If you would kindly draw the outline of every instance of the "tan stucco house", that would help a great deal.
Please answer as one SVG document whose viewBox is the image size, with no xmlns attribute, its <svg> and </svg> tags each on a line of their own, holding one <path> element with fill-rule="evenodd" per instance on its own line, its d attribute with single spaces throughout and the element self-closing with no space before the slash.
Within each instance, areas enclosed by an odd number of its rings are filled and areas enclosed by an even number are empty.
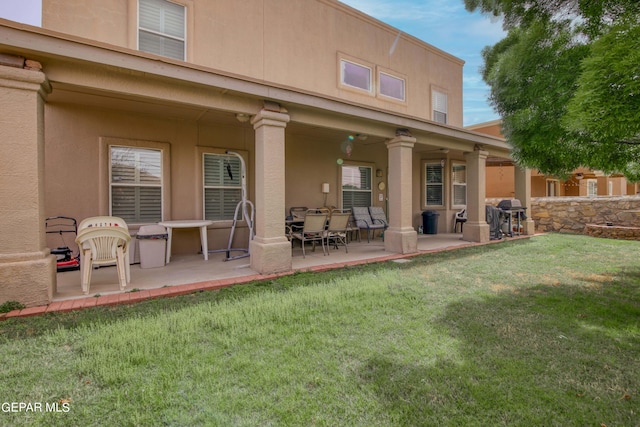
<svg viewBox="0 0 640 427">
<path fill-rule="evenodd" d="M 261 274 L 291 270 L 291 246 L 285 235 L 285 218 L 291 206 L 383 206 L 391 224 L 383 237 L 386 252 L 416 253 L 417 231 L 423 209 L 440 211 L 440 230 L 450 230 L 454 213 L 466 205 L 468 217 L 462 238 L 478 242 L 490 240 L 485 215 L 485 159 L 509 157 L 509 148 L 503 139 L 462 128 L 462 60 L 334 0 L 219 0 L 43 0 L 42 28 L 0 19 L 0 182 L 0 302 L 16 299 L 28 305 L 49 303 L 56 286 L 55 258 L 49 252 L 44 222 L 47 216 L 64 215 L 80 219 L 98 215 L 123 216 L 133 233 L 142 225 L 165 220 L 210 219 L 215 222 L 207 230 L 209 249 L 225 248 L 239 191 L 237 179 L 226 179 L 226 169 L 239 167 L 228 151 L 240 153 L 247 165 L 248 198 L 255 204 L 255 237 L 250 245 L 250 267 Z M 173 253 L 198 251 L 199 240 L 186 232 L 174 237 Z M 515 171 L 517 198 L 528 200 L 529 171 Z M 238 239 L 246 238 L 246 227 L 235 231 Z"/>
<path fill-rule="evenodd" d="M 615 174 L 609 175 L 602 172 L 584 168 L 580 168 L 572 171 L 571 176 L 565 179 L 545 175 L 537 170 L 531 170 L 531 197 L 596 196 L 615 196 L 636 195 L 640 190 L 639 184 L 630 182 L 622 175 Z M 502 158 L 488 158 L 487 162 L 486 181 L 486 198 L 510 198 L 515 196 L 515 188 L 513 180 L 514 174 L 514 165 L 511 160 Z M 493 121 L 467 126 L 466 129 L 501 138 L 503 137 L 501 130 L 502 120 Z"/>
</svg>

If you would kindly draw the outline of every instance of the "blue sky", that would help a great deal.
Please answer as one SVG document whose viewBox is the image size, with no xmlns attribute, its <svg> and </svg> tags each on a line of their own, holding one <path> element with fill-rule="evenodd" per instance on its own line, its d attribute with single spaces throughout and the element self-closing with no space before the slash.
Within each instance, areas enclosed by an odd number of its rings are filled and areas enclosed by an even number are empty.
<svg viewBox="0 0 640 427">
<path fill-rule="evenodd" d="M 479 69 L 482 65 L 481 51 L 483 47 L 494 44 L 505 36 L 500 23 L 478 13 L 470 13 L 465 10 L 463 0 L 340 0 L 344 3 L 362 11 L 400 30 L 420 39 L 465 61 L 463 80 L 463 94 L 464 116 L 463 122 L 465 126 L 492 120 L 499 118 L 487 102 L 487 98 L 489 90 L 482 80 Z M 0 17 L 37 26 L 41 25 L 41 0 L 0 0 Z"/>
</svg>

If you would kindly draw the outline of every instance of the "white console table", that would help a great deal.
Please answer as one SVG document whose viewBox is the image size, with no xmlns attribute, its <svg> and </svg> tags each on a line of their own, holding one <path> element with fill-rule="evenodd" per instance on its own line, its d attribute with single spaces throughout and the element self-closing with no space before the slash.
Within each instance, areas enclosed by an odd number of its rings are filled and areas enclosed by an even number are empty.
<svg viewBox="0 0 640 427">
<path fill-rule="evenodd" d="M 213 221 L 209 220 L 177 220 L 173 221 L 164 221 L 157 223 L 160 225 L 167 228 L 168 239 L 167 240 L 166 263 L 170 263 L 172 242 L 172 230 L 175 228 L 200 228 L 201 246 L 204 260 L 208 260 L 208 252 L 207 229 L 208 226 L 213 224 Z"/>
</svg>

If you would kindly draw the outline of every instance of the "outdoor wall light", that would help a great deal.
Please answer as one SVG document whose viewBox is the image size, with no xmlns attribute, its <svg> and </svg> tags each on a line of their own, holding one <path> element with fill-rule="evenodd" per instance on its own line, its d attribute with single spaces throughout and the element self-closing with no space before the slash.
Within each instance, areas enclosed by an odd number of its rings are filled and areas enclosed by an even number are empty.
<svg viewBox="0 0 640 427">
<path fill-rule="evenodd" d="M 330 184 L 328 183 L 323 183 L 322 186 L 322 193 L 324 194 L 328 194 L 330 191 Z"/>
<path fill-rule="evenodd" d="M 249 121 L 250 117 L 250 115 L 243 113 L 237 113 L 236 116 L 236 118 L 239 122 L 244 123 Z"/>
</svg>

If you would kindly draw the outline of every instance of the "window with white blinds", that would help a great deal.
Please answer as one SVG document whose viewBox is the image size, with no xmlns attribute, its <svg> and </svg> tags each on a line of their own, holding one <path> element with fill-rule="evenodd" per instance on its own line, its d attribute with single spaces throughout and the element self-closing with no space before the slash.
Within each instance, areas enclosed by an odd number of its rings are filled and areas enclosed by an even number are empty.
<svg viewBox="0 0 640 427">
<path fill-rule="evenodd" d="M 203 156 L 204 218 L 208 220 L 218 221 L 233 220 L 236 207 L 241 200 L 242 196 L 242 188 L 241 163 L 239 158 L 233 155 L 204 153 Z M 242 219 L 240 210 L 238 221 Z"/>
<path fill-rule="evenodd" d="M 453 164 L 452 168 L 453 172 L 452 176 L 453 176 L 452 182 L 453 204 L 455 206 L 466 206 L 467 202 L 467 194 L 466 189 L 467 185 L 466 176 L 466 165 L 460 164 Z"/>
<path fill-rule="evenodd" d="M 151 223 L 162 221 L 162 187 L 163 183 L 162 170 L 162 150 L 117 146 L 111 146 L 109 151 L 110 159 L 110 205 L 111 215 L 121 217 L 128 223 Z"/>
<path fill-rule="evenodd" d="M 432 94 L 433 120 L 436 122 L 445 124 L 447 123 L 448 109 L 448 95 L 433 89 Z"/>
<path fill-rule="evenodd" d="M 444 206 L 443 183 L 443 168 L 440 162 L 437 163 L 427 163 L 425 166 L 425 176 L 426 180 L 425 191 L 425 196 L 426 206 Z"/>
<path fill-rule="evenodd" d="M 343 165 L 341 169 L 342 183 L 342 209 L 350 209 L 354 207 L 368 207 L 372 205 L 372 167 L 364 166 L 353 166 Z"/>
<path fill-rule="evenodd" d="M 139 17 L 138 46 L 139 50 L 181 60 L 185 60 L 185 6 L 165 0 L 139 0 Z"/>
</svg>

